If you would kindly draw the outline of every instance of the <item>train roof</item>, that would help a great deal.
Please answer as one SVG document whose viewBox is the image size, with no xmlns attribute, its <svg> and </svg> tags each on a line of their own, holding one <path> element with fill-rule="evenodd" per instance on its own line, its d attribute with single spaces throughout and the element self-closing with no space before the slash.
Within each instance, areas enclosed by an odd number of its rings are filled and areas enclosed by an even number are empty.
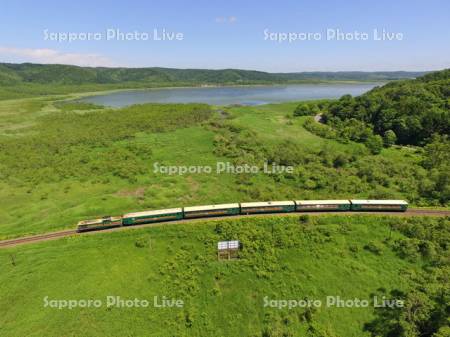
<svg viewBox="0 0 450 337">
<path fill-rule="evenodd" d="M 120 216 L 104 216 L 106 217 L 94 219 L 84 220 L 78 222 L 78 225 L 87 225 L 98 224 L 102 224 L 104 220 L 115 221 L 121 220 L 122 217 Z"/>
<path fill-rule="evenodd" d="M 182 208 L 170 208 L 172 209 L 153 210 L 138 212 L 130 213 L 123 215 L 123 218 L 132 218 L 157 215 L 171 214 L 176 213 L 180 213 L 182 212 Z"/>
<path fill-rule="evenodd" d="M 250 207 L 258 207 L 277 206 L 295 206 L 295 205 L 294 201 L 268 201 L 266 202 L 253 202 L 241 203 L 241 207 L 243 208 Z"/>
<path fill-rule="evenodd" d="M 349 201 L 353 204 L 375 205 L 408 205 L 408 202 L 403 200 L 359 200 L 353 199 Z"/>
<path fill-rule="evenodd" d="M 79 221 L 77 225 L 79 226 L 82 225 L 86 225 L 97 224 L 102 223 L 102 219 L 101 218 L 99 219 L 95 219 L 85 220 Z"/>
<path fill-rule="evenodd" d="M 316 205 L 314 204 L 321 205 L 331 205 L 329 204 L 336 205 L 346 205 L 350 204 L 350 201 L 348 200 L 297 200 L 295 201 L 297 204 L 304 205 Z"/>
<path fill-rule="evenodd" d="M 225 209 L 240 208 L 239 203 L 230 203 L 228 204 L 222 204 L 210 205 L 194 206 L 188 207 L 184 207 L 184 212 L 206 211 L 211 210 L 218 210 Z"/>
</svg>

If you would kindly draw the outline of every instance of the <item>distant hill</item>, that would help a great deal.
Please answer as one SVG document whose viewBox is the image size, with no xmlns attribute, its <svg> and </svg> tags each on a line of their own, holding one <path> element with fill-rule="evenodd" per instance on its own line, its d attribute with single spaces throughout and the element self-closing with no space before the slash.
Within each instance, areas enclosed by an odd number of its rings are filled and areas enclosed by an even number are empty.
<svg viewBox="0 0 450 337">
<path fill-rule="evenodd" d="M 148 68 L 127 68 L 83 67 L 68 65 L 53 65 L 25 63 L 21 64 L 0 63 L 0 99 L 7 99 L 85 92 L 119 89 L 147 88 L 181 86 L 226 85 L 286 84 L 295 83 L 314 83 L 344 81 L 386 81 L 419 77 L 426 73 L 420 72 L 312 72 L 288 73 L 270 73 L 257 71 L 234 69 L 213 70 L 203 69 L 180 69 L 152 67 Z"/>
<path fill-rule="evenodd" d="M 113 84 L 134 83 L 154 85 L 156 83 L 216 84 L 240 84 L 263 83 L 281 83 L 301 81 L 383 81 L 418 77 L 424 72 L 313 72 L 287 73 L 271 73 L 256 71 L 233 69 L 214 70 L 198 69 L 178 69 L 153 67 L 149 68 L 126 68 L 82 67 L 67 65 L 51 65 L 24 63 L 19 64 L 0 63 L 0 85 L 29 84 L 63 84 L 68 85 L 91 84 Z"/>
<path fill-rule="evenodd" d="M 347 71 L 339 71 L 337 72 L 311 72 L 287 73 L 273 74 L 288 80 L 311 80 L 336 81 L 386 81 L 404 79 L 410 79 L 422 76 L 428 72 L 412 72 L 402 71 L 380 72 Z"/>
</svg>

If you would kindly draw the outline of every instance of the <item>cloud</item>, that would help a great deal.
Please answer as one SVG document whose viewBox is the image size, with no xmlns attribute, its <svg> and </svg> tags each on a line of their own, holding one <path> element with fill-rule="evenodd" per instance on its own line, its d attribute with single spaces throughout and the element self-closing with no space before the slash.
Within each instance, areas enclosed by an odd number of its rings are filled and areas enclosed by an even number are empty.
<svg viewBox="0 0 450 337">
<path fill-rule="evenodd" d="M 83 66 L 118 66 L 112 60 L 104 56 L 97 54 L 85 53 L 67 53 L 52 49 L 40 49 L 24 48 L 4 47 L 0 47 L 0 56 L 5 57 L 12 57 L 14 61 L 23 62 L 32 62 L 50 64 L 65 64 Z"/>
<path fill-rule="evenodd" d="M 233 16 L 228 16 L 230 17 L 216 17 L 215 20 L 216 23 L 225 24 L 232 24 L 236 22 L 237 22 L 237 17 Z"/>
</svg>

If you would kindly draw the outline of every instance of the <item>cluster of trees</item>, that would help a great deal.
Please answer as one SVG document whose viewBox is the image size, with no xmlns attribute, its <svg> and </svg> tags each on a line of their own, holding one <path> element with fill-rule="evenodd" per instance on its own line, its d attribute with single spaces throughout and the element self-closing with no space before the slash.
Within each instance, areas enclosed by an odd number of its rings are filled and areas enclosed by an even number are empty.
<svg viewBox="0 0 450 337">
<path fill-rule="evenodd" d="M 407 80 L 395 82 L 374 89 L 363 95 L 356 97 L 345 95 L 338 100 L 330 103 L 323 115 L 324 122 L 338 129 L 342 128 L 345 121 L 352 121 L 348 124 L 344 124 L 345 127 L 355 129 L 354 132 L 361 128 L 361 124 L 370 129 L 377 135 L 384 138 L 386 144 L 396 143 L 401 144 L 423 145 L 429 141 L 433 134 L 437 133 L 442 135 L 450 133 L 450 69 L 429 74 L 414 80 Z M 364 136 L 356 140 L 364 142 Z"/>
<path fill-rule="evenodd" d="M 390 83 L 382 87 L 378 87 L 358 97 L 347 95 L 342 96 L 339 100 L 330 102 L 323 102 L 319 105 L 307 102 L 299 104 L 294 111 L 294 116 L 307 116 L 322 113 L 321 121 L 325 123 L 330 127 L 327 127 L 313 125 L 312 120 L 305 122 L 305 127 L 310 131 L 323 137 L 336 139 L 344 142 L 353 141 L 365 143 L 372 153 L 378 154 L 383 146 L 389 147 L 395 144 L 402 144 L 423 145 L 431 141 L 433 134 L 448 135 L 450 131 L 450 70 L 445 70 L 440 72 L 432 73 L 414 80 L 408 80 Z"/>
<path fill-rule="evenodd" d="M 354 119 L 350 119 L 342 121 L 337 121 L 333 127 L 325 124 L 318 124 L 312 119 L 307 119 L 304 124 L 304 127 L 309 131 L 319 136 L 330 139 L 334 139 L 344 143 L 347 143 L 351 141 L 364 143 L 372 154 L 379 154 L 384 147 L 390 147 L 395 144 L 396 135 L 388 131 L 382 138 L 380 135 L 374 134 L 372 128 L 363 122 Z"/>
<path fill-rule="evenodd" d="M 299 104 L 294 111 L 294 116 L 298 117 L 299 116 L 313 116 L 319 113 L 320 109 L 317 103 L 313 102 L 305 102 Z"/>
<path fill-rule="evenodd" d="M 421 193 L 431 199 L 438 199 L 442 204 L 446 204 L 450 199 L 450 140 L 448 135 L 434 135 L 431 140 L 431 142 L 424 147 L 424 158 L 422 162 L 422 166 L 427 169 L 428 173 L 427 177 L 421 182 Z"/>
</svg>

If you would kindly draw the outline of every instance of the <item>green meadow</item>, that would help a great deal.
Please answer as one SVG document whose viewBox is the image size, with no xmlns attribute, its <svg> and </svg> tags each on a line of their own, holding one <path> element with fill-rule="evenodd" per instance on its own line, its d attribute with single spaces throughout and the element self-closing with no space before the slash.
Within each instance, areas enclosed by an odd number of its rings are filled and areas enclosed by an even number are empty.
<svg viewBox="0 0 450 337">
<path fill-rule="evenodd" d="M 316 217 L 289 215 L 285 217 L 272 217 L 200 221 L 78 236 L 0 250 L 0 336 L 236 336 L 269 337 L 309 336 L 313 337 L 384 336 L 448 336 L 448 271 L 449 218 L 386 217 L 365 215 L 343 216 L 321 215 Z M 210 106 L 203 104 L 142 104 L 116 109 L 80 102 L 83 93 L 0 101 L 0 239 L 74 228 L 77 221 L 107 215 L 118 215 L 133 211 L 229 202 L 274 200 L 354 198 L 407 199 L 413 207 L 447 207 L 444 190 L 435 192 L 435 181 L 446 183 L 428 162 L 442 162 L 442 151 L 439 147 L 393 146 L 383 148 L 376 154 L 363 144 L 339 137 L 328 137 L 317 131 L 312 116 L 296 114 L 299 102 L 255 106 Z M 243 243 L 237 260 L 217 261 L 217 241 L 234 239 Z M 326 305 L 327 297 L 367 301 L 368 305 L 361 307 Z M 216 172 L 217 163 L 226 163 L 232 167 L 256 166 L 258 173 Z M 374 308 L 374 296 L 404 303 L 402 308 Z M 132 301 L 136 299 L 148 301 L 148 307 L 128 307 L 123 302 L 107 303 L 108 296 Z M 287 308 L 282 305 L 287 301 L 320 301 L 321 305 Z M 265 173 L 263 167 L 271 164 L 293 168 L 292 172 Z M 200 167 L 196 172 L 168 174 L 169 167 Z M 155 295 L 159 304 L 182 300 L 182 306 L 154 307 Z M 57 308 L 69 300 L 82 303 L 73 308 Z M 210 166 L 211 174 L 201 170 Z"/>
<path fill-rule="evenodd" d="M 380 335 L 384 337 L 413 325 L 400 309 L 374 308 L 373 297 L 401 300 L 417 305 L 417 318 L 423 325 L 432 313 L 439 313 L 442 308 L 434 296 L 444 290 L 443 275 L 436 263 L 446 252 L 440 245 L 448 241 L 448 219 L 437 219 L 366 216 L 323 216 L 313 217 L 292 215 L 285 217 L 271 217 L 208 221 L 200 221 L 186 225 L 170 225 L 80 236 L 0 250 L 0 336 L 24 336 L 258 336 L 334 336 L 355 337 Z M 238 239 L 243 245 L 236 260 L 218 262 L 216 252 L 217 241 Z M 368 301 L 365 307 L 327 305 L 327 296 L 350 300 L 358 299 Z M 286 308 L 274 300 L 320 300 L 322 305 Z M 182 300 L 182 307 L 154 307 L 155 295 L 161 305 L 162 298 Z M 107 302 L 108 296 L 129 300 L 146 300 L 142 307 L 128 307 L 119 301 Z M 68 300 L 101 301 L 99 305 L 73 304 L 73 308 L 57 308 Z M 417 240 L 416 247 L 427 244 L 434 251 L 408 249 Z"/>
<path fill-rule="evenodd" d="M 322 138 L 306 130 L 303 125 L 311 116 L 294 117 L 293 112 L 299 103 L 289 103 L 254 106 L 214 107 L 201 104 L 147 104 L 115 109 L 78 102 L 79 95 L 58 96 L 0 101 L 0 198 L 2 202 L 0 209 L 0 239 L 71 228 L 80 220 L 107 215 L 118 215 L 133 211 L 215 203 L 282 199 L 375 198 L 400 198 L 408 200 L 414 206 L 443 206 L 438 199 L 426 193 L 429 172 L 422 166 L 423 152 L 421 148 L 398 146 L 384 149 L 377 155 L 371 154 L 363 144 Z M 212 173 L 201 172 L 171 175 L 154 168 L 159 167 L 179 166 L 196 167 L 211 166 Z M 214 171 L 218 162 L 227 163 L 233 166 L 245 165 L 256 166 L 260 171 L 256 174 Z M 266 163 L 293 167 L 293 173 L 266 174 L 262 171 Z"/>
</svg>

